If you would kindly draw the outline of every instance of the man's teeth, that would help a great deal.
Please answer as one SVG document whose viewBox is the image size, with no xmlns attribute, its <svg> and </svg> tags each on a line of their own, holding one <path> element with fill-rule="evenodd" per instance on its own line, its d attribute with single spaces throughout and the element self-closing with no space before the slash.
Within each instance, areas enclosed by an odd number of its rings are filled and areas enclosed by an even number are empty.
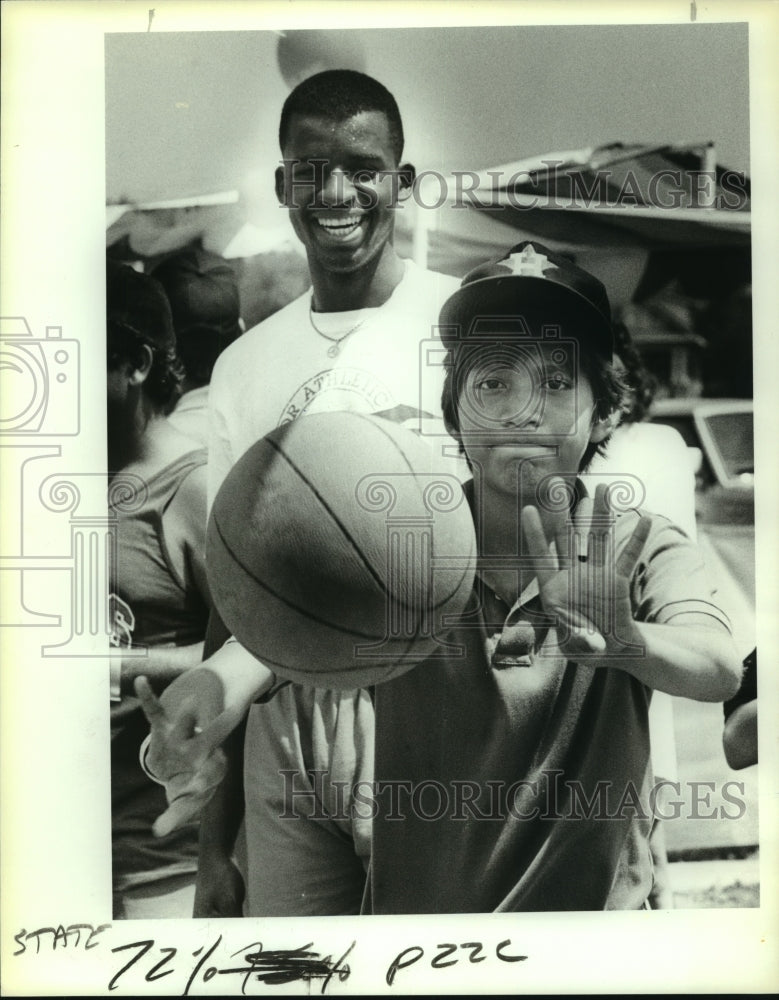
<svg viewBox="0 0 779 1000">
<path fill-rule="evenodd" d="M 316 220 L 321 227 L 325 229 L 328 233 L 341 236 L 348 236 L 357 229 L 360 223 L 360 217 L 344 217 L 342 218 L 329 218 L 331 219 L 319 218 Z"/>
</svg>

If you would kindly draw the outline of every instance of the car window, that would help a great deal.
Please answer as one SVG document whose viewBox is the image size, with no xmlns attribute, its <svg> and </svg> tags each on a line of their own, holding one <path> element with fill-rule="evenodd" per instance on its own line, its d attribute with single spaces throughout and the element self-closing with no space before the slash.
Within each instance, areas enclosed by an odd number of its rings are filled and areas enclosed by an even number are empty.
<svg viewBox="0 0 779 1000">
<path fill-rule="evenodd" d="M 722 466 L 716 471 L 727 480 L 737 480 L 746 481 L 754 470 L 753 443 L 753 413 L 746 411 L 707 414 L 703 419 L 701 430 L 703 436 L 707 438 L 710 445 L 712 464 Z"/>
</svg>

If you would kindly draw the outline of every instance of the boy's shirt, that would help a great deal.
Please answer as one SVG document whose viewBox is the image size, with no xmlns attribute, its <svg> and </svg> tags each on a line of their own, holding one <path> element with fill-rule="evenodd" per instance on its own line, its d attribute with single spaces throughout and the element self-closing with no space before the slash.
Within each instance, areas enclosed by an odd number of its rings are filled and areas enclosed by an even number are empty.
<svg viewBox="0 0 779 1000">
<path fill-rule="evenodd" d="M 368 913 L 407 913 L 627 909 L 642 908 L 653 884 L 649 845 L 653 802 L 648 723 L 650 689 L 622 670 L 571 663 L 558 650 L 554 629 L 540 628 L 530 666 L 494 667 L 491 660 L 497 642 L 488 623 L 491 597 L 481 605 L 478 585 L 473 594 L 476 628 L 454 630 L 450 639 L 464 647 L 464 657 L 426 661 L 406 674 L 376 688 L 376 787 Z M 711 589 L 698 549 L 668 520 L 652 515 L 652 528 L 630 584 L 635 619 L 664 624 L 683 612 L 705 613 L 728 627 L 727 619 L 711 600 Z M 510 625 L 541 612 L 537 589 L 529 587 L 506 621 Z M 639 514 L 632 510 L 616 518 L 615 537 L 617 553 L 631 536 Z"/>
</svg>

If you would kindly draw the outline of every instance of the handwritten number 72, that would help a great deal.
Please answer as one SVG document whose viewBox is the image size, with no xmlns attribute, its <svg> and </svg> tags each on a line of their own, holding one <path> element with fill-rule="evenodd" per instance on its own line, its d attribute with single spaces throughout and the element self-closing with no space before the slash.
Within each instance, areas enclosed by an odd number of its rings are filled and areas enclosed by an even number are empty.
<svg viewBox="0 0 779 1000">
<path fill-rule="evenodd" d="M 151 950 L 155 943 L 154 940 L 145 940 L 116 947 L 112 949 L 113 953 L 135 948 L 140 949 L 112 978 L 107 986 L 109 990 L 117 989 L 117 983 L 120 977 Z M 144 977 L 147 982 L 152 982 L 171 974 L 174 970 L 170 968 L 163 972 L 159 971 L 163 966 L 170 962 L 177 952 L 177 948 L 161 947 L 159 952 L 163 953 L 163 958 L 150 968 Z"/>
</svg>

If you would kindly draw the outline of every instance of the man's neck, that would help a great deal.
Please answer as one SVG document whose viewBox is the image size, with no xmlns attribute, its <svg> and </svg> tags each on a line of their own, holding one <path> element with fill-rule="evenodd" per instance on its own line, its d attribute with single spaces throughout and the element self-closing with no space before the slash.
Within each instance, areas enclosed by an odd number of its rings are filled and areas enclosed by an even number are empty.
<svg viewBox="0 0 779 1000">
<path fill-rule="evenodd" d="M 343 273 L 322 270 L 314 265 L 311 269 L 314 306 L 318 312 L 340 312 L 381 306 L 388 300 L 403 277 L 405 265 L 392 246 L 388 243 L 380 256 L 358 271 Z"/>
</svg>

